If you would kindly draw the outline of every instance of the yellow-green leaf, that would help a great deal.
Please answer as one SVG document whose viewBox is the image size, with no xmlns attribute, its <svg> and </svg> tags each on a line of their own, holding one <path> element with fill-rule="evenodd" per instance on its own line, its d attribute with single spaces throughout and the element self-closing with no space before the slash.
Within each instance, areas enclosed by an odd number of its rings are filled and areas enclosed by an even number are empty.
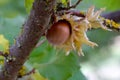
<svg viewBox="0 0 120 80">
<path fill-rule="evenodd" d="M 34 0 L 25 0 L 25 5 L 27 12 L 30 12 L 31 9 L 33 4 Z"/>
<path fill-rule="evenodd" d="M 9 53 L 9 41 L 2 35 L 0 35 L 0 51 L 3 51 L 5 53 Z"/>
<path fill-rule="evenodd" d="M 34 71 L 36 72 L 32 74 L 33 79 L 36 80 L 48 80 L 45 78 L 41 75 L 40 74 L 38 71 Z"/>
<path fill-rule="evenodd" d="M 4 64 L 4 57 L 2 56 L 0 56 L 0 66 Z"/>
<path fill-rule="evenodd" d="M 67 5 L 70 0 L 61 0 L 61 2 L 64 6 L 68 6 Z"/>
</svg>

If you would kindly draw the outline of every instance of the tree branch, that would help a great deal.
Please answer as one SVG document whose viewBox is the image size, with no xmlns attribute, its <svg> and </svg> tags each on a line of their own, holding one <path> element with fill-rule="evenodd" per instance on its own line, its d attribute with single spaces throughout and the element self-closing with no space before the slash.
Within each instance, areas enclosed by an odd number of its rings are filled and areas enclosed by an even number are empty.
<svg viewBox="0 0 120 80">
<path fill-rule="evenodd" d="M 110 19 L 116 22 L 120 22 L 120 11 L 114 11 L 116 12 L 112 12 L 107 14 L 104 14 L 101 16 L 107 19 Z"/>
<path fill-rule="evenodd" d="M 120 10 L 118 11 L 113 12 L 102 14 L 101 16 L 107 19 L 108 19 L 112 20 L 116 22 L 120 22 Z M 67 13 L 68 14 L 69 13 L 73 15 L 75 15 L 79 17 L 85 17 L 85 14 L 80 13 L 80 11 L 78 10 L 67 10 L 69 11 L 64 10 L 62 11 L 58 12 L 62 14 Z"/>
<path fill-rule="evenodd" d="M 28 58 L 28 55 L 29 57 L 31 51 L 33 50 L 40 38 L 43 34 L 48 26 L 48 24 L 50 20 L 52 12 L 56 2 L 56 0 L 35 0 L 34 4 L 29 17 L 28 18 L 28 19 L 23 26 L 23 31 L 20 36 L 16 39 L 16 43 L 11 47 L 10 48 L 10 53 L 11 54 L 7 55 L 11 57 L 11 59 L 5 60 L 4 66 L 2 71 L 0 73 L 0 80 L 15 80 L 17 79 L 17 75 L 19 70 Z M 15 59 L 12 59 L 13 58 Z"/>
</svg>

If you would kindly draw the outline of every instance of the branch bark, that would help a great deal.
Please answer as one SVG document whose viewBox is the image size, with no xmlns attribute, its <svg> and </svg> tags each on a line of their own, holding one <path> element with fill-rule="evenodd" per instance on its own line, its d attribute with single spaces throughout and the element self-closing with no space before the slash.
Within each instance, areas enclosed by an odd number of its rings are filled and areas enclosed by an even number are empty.
<svg viewBox="0 0 120 80">
<path fill-rule="evenodd" d="M 120 22 L 120 10 L 119 10 L 117 11 L 116 11 L 108 13 L 102 14 L 101 16 L 107 19 L 108 19 L 112 20 L 116 22 Z M 67 10 L 62 10 L 58 12 L 60 13 L 59 14 L 69 13 L 73 15 L 75 15 L 79 17 L 85 17 L 85 14 L 82 13 L 82 15 L 79 10 L 71 10 L 65 11 Z"/>
<path fill-rule="evenodd" d="M 20 36 L 16 39 L 16 43 L 12 46 L 10 48 L 10 54 L 7 56 L 11 58 L 9 60 L 9 58 L 5 60 L 4 66 L 1 72 L 0 73 L 0 80 L 16 80 L 17 78 L 17 74 L 19 70 L 28 58 L 28 55 L 29 57 L 31 51 L 33 50 L 37 43 L 40 38 L 47 28 L 48 26 L 48 24 L 50 20 L 53 9 L 56 3 L 56 0 L 35 0 L 34 4 L 33 2 L 33 7 L 31 11 L 30 16 L 29 15 L 28 19 L 23 26 L 23 31 Z"/>
<path fill-rule="evenodd" d="M 116 22 L 120 22 L 120 9 L 119 11 L 112 12 L 110 13 L 104 14 L 101 16 L 107 19 L 110 19 Z"/>
</svg>

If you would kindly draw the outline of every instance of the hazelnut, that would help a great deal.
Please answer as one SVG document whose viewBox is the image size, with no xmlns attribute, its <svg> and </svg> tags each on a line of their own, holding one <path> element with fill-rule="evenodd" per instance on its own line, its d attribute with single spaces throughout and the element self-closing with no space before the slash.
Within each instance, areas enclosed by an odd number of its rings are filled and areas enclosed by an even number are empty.
<svg viewBox="0 0 120 80">
<path fill-rule="evenodd" d="M 59 20 L 59 21 L 53 24 L 50 28 L 51 29 L 48 29 L 46 36 L 47 39 L 50 44 L 55 45 L 60 45 L 64 43 L 69 39 L 71 32 L 71 27 L 69 22 L 65 20 Z"/>
</svg>

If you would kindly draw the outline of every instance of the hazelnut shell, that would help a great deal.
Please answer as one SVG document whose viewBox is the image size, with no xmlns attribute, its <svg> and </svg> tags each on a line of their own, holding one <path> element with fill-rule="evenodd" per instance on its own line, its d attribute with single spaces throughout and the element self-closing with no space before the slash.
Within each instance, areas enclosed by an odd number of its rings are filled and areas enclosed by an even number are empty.
<svg viewBox="0 0 120 80">
<path fill-rule="evenodd" d="M 53 24 L 50 28 L 51 29 L 48 29 L 46 36 L 47 39 L 50 44 L 55 45 L 60 45 L 64 43 L 69 39 L 71 31 L 69 22 L 65 20 L 59 20 L 59 21 Z"/>
</svg>

